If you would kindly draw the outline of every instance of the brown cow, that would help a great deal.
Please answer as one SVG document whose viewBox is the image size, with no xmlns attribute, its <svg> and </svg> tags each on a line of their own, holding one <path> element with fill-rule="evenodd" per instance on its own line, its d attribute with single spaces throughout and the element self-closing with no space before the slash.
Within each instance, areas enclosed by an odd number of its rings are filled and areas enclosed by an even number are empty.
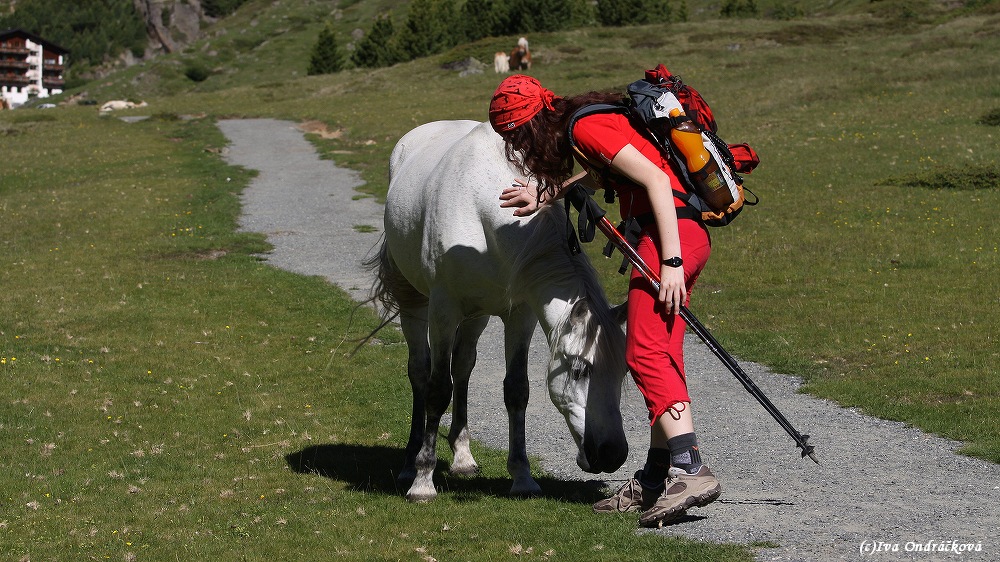
<svg viewBox="0 0 1000 562">
<path fill-rule="evenodd" d="M 509 68 L 512 70 L 530 70 L 531 66 L 531 56 L 526 37 L 521 37 L 518 41 L 518 46 L 510 53 Z"/>
</svg>

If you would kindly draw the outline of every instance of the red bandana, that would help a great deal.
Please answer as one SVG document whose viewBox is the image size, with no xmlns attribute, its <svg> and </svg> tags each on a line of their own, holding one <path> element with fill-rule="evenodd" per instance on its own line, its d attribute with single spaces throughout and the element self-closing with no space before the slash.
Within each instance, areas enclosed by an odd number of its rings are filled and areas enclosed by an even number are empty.
<svg viewBox="0 0 1000 562">
<path fill-rule="evenodd" d="M 534 78 L 523 75 L 512 75 L 504 80 L 495 91 L 490 105 L 489 114 L 490 121 L 494 129 L 501 134 L 509 131 L 525 123 L 535 116 L 543 107 L 553 111 L 552 101 L 559 98 L 551 91 L 545 88 Z"/>
</svg>

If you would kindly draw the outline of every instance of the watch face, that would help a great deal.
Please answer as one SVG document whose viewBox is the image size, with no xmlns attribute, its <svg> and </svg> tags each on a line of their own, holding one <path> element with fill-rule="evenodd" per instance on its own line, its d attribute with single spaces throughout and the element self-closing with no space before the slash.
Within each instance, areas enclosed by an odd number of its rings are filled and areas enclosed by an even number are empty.
<svg viewBox="0 0 1000 562">
<path fill-rule="evenodd" d="M 684 263 L 680 257 L 674 257 L 662 261 L 663 264 L 672 267 L 679 267 Z"/>
</svg>

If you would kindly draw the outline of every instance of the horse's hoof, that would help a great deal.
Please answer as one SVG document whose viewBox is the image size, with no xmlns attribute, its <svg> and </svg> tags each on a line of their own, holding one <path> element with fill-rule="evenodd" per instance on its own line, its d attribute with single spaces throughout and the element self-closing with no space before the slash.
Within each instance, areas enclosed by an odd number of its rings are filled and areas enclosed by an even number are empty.
<svg viewBox="0 0 1000 562">
<path fill-rule="evenodd" d="M 431 494 L 423 493 L 412 493 L 408 492 L 406 495 L 406 500 L 412 503 L 428 503 L 436 498 L 436 492 Z"/>
<path fill-rule="evenodd" d="M 452 476 L 461 477 L 472 477 L 477 475 L 480 471 L 479 467 L 476 463 L 471 465 L 459 466 L 454 465 L 450 467 L 449 472 Z"/>
<path fill-rule="evenodd" d="M 437 492 L 432 483 L 429 484 L 425 482 L 420 484 L 415 484 L 410 487 L 405 496 L 408 501 L 415 503 L 426 503 L 436 498 Z"/>
<path fill-rule="evenodd" d="M 542 489 L 533 479 L 529 482 L 519 483 L 514 483 L 510 491 L 511 496 L 524 498 L 539 497 L 542 493 Z"/>
</svg>

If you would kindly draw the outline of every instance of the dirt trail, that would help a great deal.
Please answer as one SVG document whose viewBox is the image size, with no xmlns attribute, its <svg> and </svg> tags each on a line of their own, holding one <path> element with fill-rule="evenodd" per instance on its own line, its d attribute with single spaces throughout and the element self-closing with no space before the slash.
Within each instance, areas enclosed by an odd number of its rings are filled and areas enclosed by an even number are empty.
<svg viewBox="0 0 1000 562">
<path fill-rule="evenodd" d="M 798 382 L 791 376 L 775 374 L 756 364 L 740 363 L 799 431 L 809 434 L 822 464 L 800 459 L 792 441 L 692 334 L 685 349 L 699 437 L 705 457 L 724 484 L 723 499 L 705 508 L 692 510 L 686 520 L 656 532 L 718 542 L 772 543 L 780 546 L 760 550 L 761 561 L 855 560 L 1000 560 L 1000 466 L 954 454 L 957 444 L 898 423 L 876 419 L 797 393 Z M 273 266 L 308 275 L 322 275 L 357 299 L 366 297 L 370 280 L 360 263 L 380 239 L 383 209 L 370 199 L 355 199 L 359 175 L 320 158 L 293 123 L 273 120 L 228 120 L 218 124 L 231 143 L 225 154 L 228 162 L 260 171 L 244 194 L 243 230 L 265 233 L 275 249 L 267 258 Z M 566 479 L 592 480 L 574 465 L 575 450 L 564 423 L 546 396 L 544 382 L 544 342 L 536 335 L 530 374 L 533 392 L 528 414 L 529 427 L 554 429 L 529 435 L 529 453 L 542 457 L 545 470 Z M 496 322 L 482 340 L 470 404 L 473 437 L 496 448 L 507 448 L 506 417 L 501 401 L 502 353 Z M 612 487 L 630 476 L 642 463 L 649 433 L 644 408 L 634 386 L 628 385 L 623 412 L 632 452 L 623 470 L 603 477 Z M 375 227 L 375 233 L 359 231 L 360 225 Z"/>
</svg>

